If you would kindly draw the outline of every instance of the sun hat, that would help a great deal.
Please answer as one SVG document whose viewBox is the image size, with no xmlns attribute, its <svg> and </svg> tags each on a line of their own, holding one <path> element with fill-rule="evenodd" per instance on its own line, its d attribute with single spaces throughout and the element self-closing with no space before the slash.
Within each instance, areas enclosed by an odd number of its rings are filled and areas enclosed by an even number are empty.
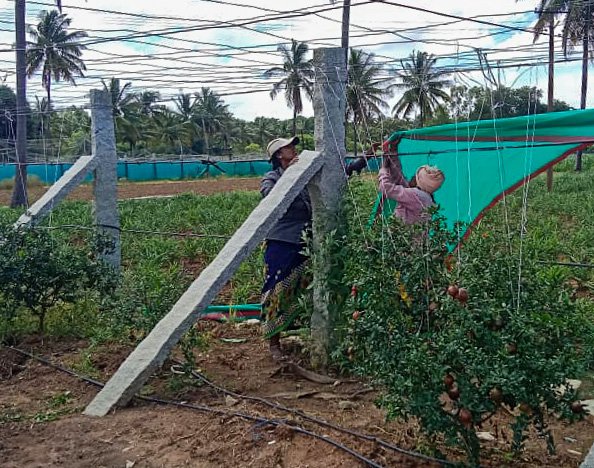
<svg viewBox="0 0 594 468">
<path fill-rule="evenodd" d="M 300 141 L 298 137 L 294 136 L 294 137 L 288 139 L 282 138 L 276 138 L 269 142 L 266 152 L 267 152 L 269 159 L 279 150 L 287 146 L 292 145 L 297 145 Z"/>
<path fill-rule="evenodd" d="M 417 187 L 422 190 L 430 194 L 434 192 L 440 188 L 444 181 L 445 177 L 442 171 L 436 167 L 431 166 L 427 165 L 422 165 L 424 166 L 419 167 L 416 173 L 416 179 Z"/>
</svg>

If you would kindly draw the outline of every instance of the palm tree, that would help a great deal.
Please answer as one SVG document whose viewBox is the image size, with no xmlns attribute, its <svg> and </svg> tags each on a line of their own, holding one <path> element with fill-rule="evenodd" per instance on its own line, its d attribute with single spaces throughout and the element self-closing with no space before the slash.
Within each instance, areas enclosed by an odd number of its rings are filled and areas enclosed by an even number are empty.
<svg viewBox="0 0 594 468">
<path fill-rule="evenodd" d="M 549 36 L 549 44 L 548 95 L 548 105 L 547 111 L 551 112 L 553 107 L 554 95 L 554 51 L 555 43 L 554 39 L 555 13 L 549 7 L 550 0 L 540 0 L 537 9 L 538 18 L 534 26 L 534 41 L 536 41 L 546 30 Z"/>
<path fill-rule="evenodd" d="M 51 86 L 52 78 L 56 81 L 65 80 L 75 85 L 75 76 L 84 76 L 85 65 L 80 57 L 85 46 L 78 43 L 82 38 L 87 37 L 87 33 L 83 31 L 76 31 L 68 32 L 71 19 L 55 10 L 49 12 L 45 11 L 41 13 L 40 20 L 36 28 L 29 28 L 29 35 L 33 41 L 27 44 L 27 73 L 29 77 L 42 69 L 42 83 L 47 93 L 48 105 L 51 109 Z"/>
<path fill-rule="evenodd" d="M 137 97 L 132 93 L 129 92 L 132 85 L 132 82 L 126 82 L 122 88 L 119 79 L 112 77 L 108 84 L 102 79 L 101 81 L 105 90 L 110 94 L 112 105 L 112 109 L 114 117 L 122 117 L 134 102 Z"/>
<path fill-rule="evenodd" d="M 152 125 L 148 133 L 149 136 L 154 143 L 163 145 L 163 150 L 167 151 L 179 148 L 183 152 L 183 147 L 188 147 L 191 136 L 187 128 L 186 122 L 183 121 L 178 114 L 168 109 L 164 109 L 156 114 L 152 120 Z"/>
<path fill-rule="evenodd" d="M 270 94 L 271 98 L 275 99 L 278 94 L 284 90 L 286 100 L 288 107 L 293 109 L 293 120 L 292 131 L 294 136 L 296 132 L 296 118 L 303 110 L 302 90 L 304 90 L 308 99 L 312 100 L 314 73 L 312 60 L 306 58 L 308 51 L 308 47 L 306 43 L 293 41 L 290 49 L 284 44 L 279 45 L 277 50 L 282 54 L 284 62 L 282 67 L 273 67 L 266 71 L 264 75 L 267 78 L 281 78 L 281 80 L 275 83 Z"/>
<path fill-rule="evenodd" d="M 15 34 L 16 56 L 16 88 L 17 102 L 16 109 L 17 115 L 25 115 L 26 109 L 26 78 L 27 74 L 26 55 L 26 25 L 25 21 L 26 13 L 26 0 L 15 0 Z M 25 119 L 21 119 L 21 123 L 17 123 L 15 148 L 17 156 L 17 169 L 15 177 L 15 182 L 10 205 L 13 208 L 27 205 L 27 188 L 25 182 L 27 178 L 27 127 Z M 57 6 L 61 13 L 62 6 L 61 0 L 56 0 Z"/>
<path fill-rule="evenodd" d="M 198 135 L 200 127 L 196 121 L 197 107 L 197 98 L 191 94 L 180 92 L 173 100 L 175 107 L 175 112 L 184 128 L 184 132 L 187 137 L 186 140 L 191 140 L 188 145 L 189 147 L 193 144 L 195 135 Z"/>
<path fill-rule="evenodd" d="M 255 133 L 251 124 L 242 119 L 232 118 L 230 124 L 230 139 L 233 144 L 238 146 L 253 142 L 252 141 L 255 137 Z"/>
<path fill-rule="evenodd" d="M 392 109 L 393 113 L 397 116 L 402 115 L 403 119 L 409 116 L 413 110 L 418 109 L 420 125 L 423 126 L 427 118 L 437 107 L 441 105 L 440 101 L 447 102 L 450 97 L 444 89 L 452 85 L 450 80 L 445 79 L 446 74 L 435 69 L 436 58 L 426 52 L 414 51 L 410 54 L 408 63 L 401 60 L 402 70 L 396 74 L 403 82 L 393 85 L 394 88 L 404 90 L 404 94 Z"/>
<path fill-rule="evenodd" d="M 582 74 L 580 108 L 585 110 L 587 97 L 588 71 L 588 61 L 590 50 L 594 42 L 594 0 L 543 0 L 541 3 L 541 10 L 545 11 L 554 16 L 563 18 L 562 35 L 562 46 L 565 56 L 572 52 L 576 45 L 581 43 L 582 49 Z M 576 171 L 582 170 L 582 155 L 579 151 L 576 157 Z"/>
<path fill-rule="evenodd" d="M 46 97 L 41 99 L 36 94 L 35 99 L 35 113 L 36 117 L 35 128 L 36 138 L 40 138 L 45 139 L 45 137 L 49 132 L 49 123 L 46 118 L 50 111 Z"/>
<path fill-rule="evenodd" d="M 357 151 L 357 133 L 356 129 L 359 124 L 365 124 L 375 117 L 382 116 L 382 109 L 388 108 L 388 105 L 384 98 L 390 96 L 389 86 L 393 78 L 385 78 L 380 76 L 382 70 L 374 61 L 374 54 L 365 53 L 361 50 L 351 49 L 349 57 L 348 74 L 348 81 L 346 94 L 347 106 L 347 120 L 352 115 L 355 143 L 355 155 Z"/>
<path fill-rule="evenodd" d="M 176 110 L 176 111 L 181 117 L 183 121 L 190 121 L 194 115 L 195 111 L 196 98 L 192 94 L 186 93 L 179 93 L 173 100 Z"/>
<path fill-rule="evenodd" d="M 223 101 L 220 96 L 209 88 L 203 87 L 200 92 L 195 93 L 194 112 L 194 117 L 200 125 L 202 129 L 205 141 L 206 151 L 209 155 L 210 145 L 210 138 L 223 129 L 229 123 L 231 116 L 227 106 Z"/>
<path fill-rule="evenodd" d="M 274 135 L 274 123 L 273 119 L 268 118 L 264 117 L 256 117 L 253 122 L 254 126 L 254 133 L 257 137 L 259 141 L 261 148 L 265 149 L 267 145 L 268 139 Z"/>
<path fill-rule="evenodd" d="M 150 117 L 154 116 L 155 112 L 159 111 L 161 107 L 156 104 L 160 99 L 160 93 L 157 91 L 153 91 L 147 90 L 135 95 L 135 101 L 139 107 L 139 111 L 142 115 Z"/>
<path fill-rule="evenodd" d="M 108 83 L 101 79 L 105 91 L 109 93 L 111 100 L 116 132 L 116 138 L 128 144 L 131 152 L 133 152 L 141 137 L 140 128 L 141 124 L 138 109 L 137 96 L 130 92 L 132 82 L 126 82 L 123 87 L 120 84 L 120 80 L 112 77 Z"/>
</svg>

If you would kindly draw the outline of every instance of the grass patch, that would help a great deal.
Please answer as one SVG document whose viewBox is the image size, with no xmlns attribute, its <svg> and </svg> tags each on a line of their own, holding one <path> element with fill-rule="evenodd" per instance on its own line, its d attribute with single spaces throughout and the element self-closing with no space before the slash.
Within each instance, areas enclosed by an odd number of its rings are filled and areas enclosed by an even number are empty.
<svg viewBox="0 0 594 468">
<path fill-rule="evenodd" d="M 122 235 L 123 283 L 118 298 L 89 297 L 71 306 L 56 307 L 48 316 L 48 334 L 55 336 L 71 336 L 107 341 L 115 336 L 141 339 L 170 308 L 198 274 L 219 252 L 226 240 L 214 237 L 194 238 L 123 231 Z M 528 196 L 526 218 L 523 218 L 523 187 L 490 211 L 470 237 L 469 242 L 483 234 L 500 239 L 500 248 L 505 249 L 512 255 L 531 255 L 543 261 L 564 261 L 591 263 L 594 256 L 594 220 L 591 215 L 594 210 L 594 159 L 587 154 L 584 158 L 584 169 L 580 174 L 573 171 L 573 157 L 556 167 L 553 193 L 546 192 L 545 176 L 538 177 L 527 186 Z M 259 193 L 245 191 L 204 196 L 188 194 L 162 199 L 126 200 L 119 202 L 121 223 L 124 230 L 188 233 L 230 237 L 259 202 Z M 231 304 L 258 302 L 263 276 L 263 251 L 258 248 L 242 265 L 214 303 Z M 87 202 L 63 202 L 46 223 L 55 226 L 70 224 L 92 226 L 91 204 Z M 548 274 L 562 274 L 586 295 L 594 289 L 594 270 L 556 267 Z M 365 188 L 356 195 L 347 190 L 347 197 L 357 196 L 357 206 L 363 211 L 371 211 L 376 191 L 374 177 L 365 177 Z M 89 230 L 58 229 L 53 231 L 56 242 L 79 245 L 90 241 Z M 20 215 L 18 210 L 0 210 L 0 223 L 12 223 Z M 31 319 L 20 316 L 17 320 L 25 334 L 30 331 Z"/>
</svg>

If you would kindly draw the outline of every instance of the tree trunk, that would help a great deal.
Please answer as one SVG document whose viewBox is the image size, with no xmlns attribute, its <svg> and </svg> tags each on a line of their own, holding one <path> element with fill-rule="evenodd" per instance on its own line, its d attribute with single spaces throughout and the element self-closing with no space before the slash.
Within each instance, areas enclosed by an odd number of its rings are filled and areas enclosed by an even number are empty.
<svg viewBox="0 0 594 468">
<path fill-rule="evenodd" d="M 582 77 L 581 94 L 580 109 L 585 109 L 586 106 L 588 75 L 588 67 L 589 45 L 589 39 L 588 34 L 591 23 L 591 18 L 588 13 L 584 27 L 583 47 L 582 70 Z M 582 171 L 582 151 L 577 151 L 576 158 L 575 171 Z"/>
<path fill-rule="evenodd" d="M 295 106 L 293 109 L 293 115 L 292 128 L 292 132 L 291 136 L 295 136 L 296 134 L 296 124 L 297 112 Z"/>
<path fill-rule="evenodd" d="M 45 137 L 49 144 L 50 150 L 54 149 L 53 148 L 51 137 L 51 128 L 50 124 L 51 120 L 51 71 L 47 78 L 47 89 L 46 87 L 47 96 L 46 113 L 47 117 L 48 118 L 44 119 L 46 122 L 46 126 Z M 47 159 L 47 153 L 46 155 L 46 161 Z M 54 155 L 52 151 L 52 156 Z"/>
<path fill-rule="evenodd" d="M 354 156 L 357 157 L 358 153 L 357 142 L 358 144 L 357 132 L 357 128 L 356 121 L 357 120 L 353 119 L 353 131 L 354 151 Z"/>
<path fill-rule="evenodd" d="M 51 108 L 51 74 L 46 78 L 47 82 L 46 92 L 47 94 L 47 105 L 46 109 L 49 111 Z"/>
<path fill-rule="evenodd" d="M 26 103 L 26 57 L 25 50 L 26 46 L 25 25 L 25 20 L 26 4 L 25 0 L 15 0 L 15 7 L 16 52 L 16 84 L 17 104 L 16 108 L 17 116 L 16 141 L 16 155 L 17 163 L 16 168 L 15 183 L 12 195 L 10 207 L 16 207 L 27 206 L 28 202 L 27 195 L 27 187 L 26 183 L 27 179 L 27 126 Z"/>
<path fill-rule="evenodd" d="M 554 17 L 551 17 L 549 24 L 549 53 L 548 76 L 548 89 L 547 112 L 553 112 L 554 100 L 554 42 Z M 551 192 L 553 187 L 553 168 L 549 167 L 547 171 L 547 188 L 548 192 Z"/>
<path fill-rule="evenodd" d="M 204 118 L 202 118 L 202 126 L 204 138 L 205 139 L 206 153 L 208 156 L 209 152 L 209 147 L 208 134 L 206 130 L 205 121 L 204 123 Z"/>
</svg>

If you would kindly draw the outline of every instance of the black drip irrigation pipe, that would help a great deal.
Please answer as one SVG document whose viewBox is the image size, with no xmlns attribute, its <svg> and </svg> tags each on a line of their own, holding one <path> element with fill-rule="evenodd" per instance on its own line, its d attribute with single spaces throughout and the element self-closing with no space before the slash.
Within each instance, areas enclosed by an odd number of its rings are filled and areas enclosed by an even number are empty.
<svg viewBox="0 0 594 468">
<path fill-rule="evenodd" d="M 446 466 L 460 466 L 453 462 L 428 456 L 417 452 L 411 451 L 401 448 L 375 436 L 338 426 L 324 420 L 309 415 L 297 409 L 284 406 L 260 397 L 242 395 L 219 386 L 208 379 L 203 375 L 195 371 L 191 371 L 192 376 L 220 392 L 236 398 L 260 403 L 272 408 L 300 416 L 306 420 L 327 428 L 331 429 L 362 439 L 372 442 L 401 454 L 411 457 L 437 463 Z M 182 365 L 179 361 L 175 361 L 178 365 Z"/>
<path fill-rule="evenodd" d="M 327 443 L 349 454 L 367 466 L 375 468 L 384 468 L 383 466 L 369 459 L 360 453 L 328 437 L 317 434 L 299 426 L 293 425 L 283 420 L 269 419 L 240 412 L 231 412 L 213 408 L 203 405 L 197 405 L 158 398 L 136 395 L 135 398 L 144 401 L 167 406 L 174 406 L 222 416 L 235 417 L 248 421 L 257 423 L 262 426 L 269 425 L 277 427 L 285 427 L 291 430 L 314 438 Z M 77 373 L 63 366 L 54 363 L 46 359 L 15 347 L 2 346 L 17 353 L 35 360 L 49 367 L 53 368 L 99 388 L 103 388 L 105 384 L 99 381 Z"/>
<path fill-rule="evenodd" d="M 128 233 L 146 235 L 152 235 L 169 237 L 196 238 L 219 239 L 228 240 L 231 236 L 220 235 L 216 234 L 204 234 L 188 232 L 188 233 L 145 230 L 133 229 L 128 229 L 117 226 L 104 224 L 96 224 L 92 226 L 87 226 L 71 224 L 62 224 L 64 225 L 42 226 L 35 226 L 34 229 L 49 230 L 57 230 L 62 229 L 95 231 L 97 228 L 112 229 L 122 233 Z"/>
</svg>

